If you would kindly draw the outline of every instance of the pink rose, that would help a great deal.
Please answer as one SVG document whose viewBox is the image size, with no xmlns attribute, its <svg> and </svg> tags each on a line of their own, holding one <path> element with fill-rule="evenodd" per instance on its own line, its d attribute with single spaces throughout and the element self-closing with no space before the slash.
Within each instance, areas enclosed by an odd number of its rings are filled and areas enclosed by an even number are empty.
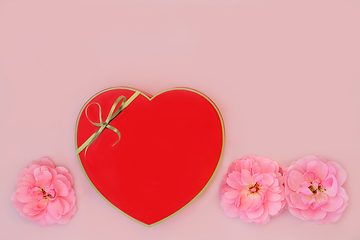
<svg viewBox="0 0 360 240">
<path fill-rule="evenodd" d="M 221 188 L 221 206 L 225 212 L 230 217 L 239 217 L 246 222 L 253 222 L 257 224 L 264 224 L 268 222 L 271 216 L 276 216 L 280 214 L 286 203 L 284 196 L 284 188 L 283 183 L 282 170 L 276 162 L 265 157 L 251 155 L 235 161 L 230 166 L 228 172 L 223 181 Z"/>
<path fill-rule="evenodd" d="M 346 178 L 346 172 L 337 162 L 327 162 L 326 158 L 309 155 L 298 160 L 290 165 L 286 170 L 284 175 L 285 187 L 285 196 L 289 207 L 289 211 L 295 216 L 304 220 L 313 220 L 318 223 L 325 224 L 336 222 L 339 218 L 347 205 L 348 197 L 344 189 L 342 186 Z"/>
<path fill-rule="evenodd" d="M 73 180 L 71 175 L 65 167 L 55 167 L 53 163 L 47 158 L 43 158 L 38 162 L 34 162 L 30 163 L 29 168 L 26 168 L 22 171 L 17 179 L 17 190 L 11 195 L 12 204 L 20 214 L 22 216 L 40 225 L 49 225 L 57 223 L 62 224 L 69 222 L 71 217 L 76 212 L 75 197 L 73 186 Z"/>
</svg>

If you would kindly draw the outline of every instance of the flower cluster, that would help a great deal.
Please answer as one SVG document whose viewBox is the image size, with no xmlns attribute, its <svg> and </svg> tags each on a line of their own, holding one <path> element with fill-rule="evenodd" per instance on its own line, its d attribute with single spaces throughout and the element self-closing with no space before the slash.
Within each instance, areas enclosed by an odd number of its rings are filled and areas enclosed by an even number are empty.
<svg viewBox="0 0 360 240">
<path fill-rule="evenodd" d="M 22 216 L 40 225 L 49 225 L 57 223 L 64 224 L 70 221 L 70 219 L 74 214 L 76 212 L 75 197 L 73 186 L 73 180 L 71 175 L 65 167 L 55 167 L 53 163 L 47 158 L 43 158 L 38 162 L 33 162 L 26 168 L 22 171 L 17 179 L 17 190 L 11 195 L 12 204 L 20 214 Z"/>
<path fill-rule="evenodd" d="M 309 155 L 298 160 L 293 163 L 283 172 L 276 162 L 265 157 L 251 155 L 242 158 L 233 162 L 230 166 L 227 174 L 222 182 L 221 191 L 221 206 L 228 217 L 239 217 L 246 222 L 253 222 L 257 224 L 264 224 L 268 222 L 271 217 L 279 215 L 285 207 L 286 203 L 291 214 L 303 220 L 313 220 L 320 224 L 325 224 L 337 221 L 340 217 L 347 205 L 348 197 L 342 186 L 346 178 L 346 172 L 340 165 L 335 162 L 327 162 L 326 158 Z"/>
</svg>

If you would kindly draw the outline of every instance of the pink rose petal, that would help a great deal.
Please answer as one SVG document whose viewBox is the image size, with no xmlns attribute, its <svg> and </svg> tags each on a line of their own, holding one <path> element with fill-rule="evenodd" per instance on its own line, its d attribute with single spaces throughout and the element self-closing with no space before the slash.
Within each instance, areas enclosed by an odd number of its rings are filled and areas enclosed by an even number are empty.
<svg viewBox="0 0 360 240">
<path fill-rule="evenodd" d="M 23 203 L 27 203 L 33 201 L 34 197 L 34 196 L 29 193 L 30 189 L 27 187 L 18 187 L 16 193 L 17 191 L 17 195 L 16 196 L 18 201 Z"/>
<path fill-rule="evenodd" d="M 70 204 L 65 200 L 61 198 L 59 198 L 59 200 L 61 204 L 63 207 L 63 211 L 60 213 L 63 215 L 67 213 L 68 211 L 69 213 L 70 208 Z"/>
<path fill-rule="evenodd" d="M 274 177 L 268 174 L 263 174 L 263 181 L 264 185 L 269 186 L 271 186 L 274 182 L 275 178 L 274 180 Z"/>
<path fill-rule="evenodd" d="M 304 210 L 308 209 L 309 207 L 309 205 L 305 204 L 304 203 L 302 200 L 302 194 L 294 192 L 289 195 L 290 197 L 291 203 L 299 209 Z"/>
<path fill-rule="evenodd" d="M 332 175 L 330 175 L 328 179 L 325 181 L 324 182 L 323 186 L 324 186 L 326 190 L 325 191 L 328 196 L 333 197 L 337 195 L 338 189 L 338 183 L 336 178 Z"/>
<path fill-rule="evenodd" d="M 328 178 L 324 181 L 322 181 L 322 186 L 326 189 L 330 189 L 328 188 L 332 187 L 333 183 L 334 183 L 334 179 L 335 177 L 331 174 L 329 174 Z M 336 179 L 335 180 L 336 182 Z M 337 192 L 337 189 L 336 190 Z"/>
<path fill-rule="evenodd" d="M 343 198 L 347 203 L 348 199 L 348 196 L 344 188 L 340 187 L 338 190 L 338 193 L 337 194 Z"/>
<path fill-rule="evenodd" d="M 243 185 L 240 184 L 241 180 L 241 174 L 238 172 L 233 172 L 228 175 L 228 178 L 226 178 L 226 182 L 229 186 L 233 188 L 238 189 L 242 188 Z"/>
<path fill-rule="evenodd" d="M 342 186 L 345 181 L 347 177 L 346 171 L 336 162 L 330 162 L 327 164 L 331 164 L 336 170 L 336 175 L 334 174 L 336 176 L 338 183 L 339 186 Z"/>
<path fill-rule="evenodd" d="M 59 180 L 55 180 L 54 183 L 55 187 L 56 185 L 58 195 L 61 196 L 67 196 L 69 194 L 69 190 L 67 186 L 65 185 L 63 181 Z"/>
<path fill-rule="evenodd" d="M 307 196 L 313 196 L 313 192 L 308 188 L 310 187 L 302 187 L 297 191 L 301 194 Z"/>
<path fill-rule="evenodd" d="M 54 167 L 55 169 L 55 165 L 47 158 L 41 158 L 40 161 L 42 166 L 48 166 L 48 167 L 53 169 Z"/>
<path fill-rule="evenodd" d="M 19 184 L 23 182 L 25 183 L 34 184 L 36 182 L 35 178 L 33 174 L 30 174 L 26 172 L 26 174 L 20 176 L 22 177 L 19 177 L 17 183 Z M 25 170 L 27 170 L 26 168 Z"/>
<path fill-rule="evenodd" d="M 34 174 L 36 182 L 39 183 L 39 186 L 43 187 L 47 186 L 45 185 L 52 180 L 52 174 L 48 171 L 44 171 L 44 169 L 42 169 L 38 168 L 34 170 Z"/>
<path fill-rule="evenodd" d="M 311 204 L 315 202 L 315 199 L 313 195 L 308 196 L 306 195 L 304 196 L 302 196 L 301 201 L 302 199 L 303 203 L 308 205 Z"/>
<path fill-rule="evenodd" d="M 245 212 L 250 219 L 255 219 L 259 217 L 264 213 L 264 209 L 263 205 L 259 205 L 261 206 L 253 211 L 247 211 Z"/>
<path fill-rule="evenodd" d="M 232 190 L 234 191 L 229 191 L 225 193 L 224 194 L 225 197 L 229 199 L 233 199 L 238 197 L 239 196 L 239 192 L 236 190 Z"/>
<path fill-rule="evenodd" d="M 43 218 L 46 213 L 46 212 L 45 210 L 41 210 L 43 211 L 39 211 L 36 215 L 26 215 L 26 216 L 28 219 L 33 221 L 38 220 L 42 218 Z"/>
<path fill-rule="evenodd" d="M 289 187 L 292 191 L 298 191 L 300 189 L 300 185 L 303 181 L 304 182 L 303 174 L 296 170 L 292 170 L 294 171 L 290 171 L 288 178 L 287 183 Z"/>
<path fill-rule="evenodd" d="M 272 191 L 268 191 L 266 195 L 267 200 L 270 201 L 276 202 L 281 200 L 282 197 L 281 194 L 270 192 Z"/>
<path fill-rule="evenodd" d="M 347 201 L 344 201 L 342 206 L 340 208 L 333 212 L 336 213 L 342 213 L 345 209 L 347 207 L 348 203 Z"/>
<path fill-rule="evenodd" d="M 56 219 L 60 218 L 62 213 L 63 213 L 64 208 L 59 199 L 57 199 L 53 201 L 49 201 L 47 209 L 47 211 L 52 217 Z"/>
<path fill-rule="evenodd" d="M 268 223 L 270 220 L 270 216 L 271 214 L 269 212 L 267 208 L 265 208 L 263 213 L 262 215 L 255 219 L 254 220 L 255 224 L 262 225 Z M 276 215 L 271 215 L 273 216 L 274 216 Z"/>
<path fill-rule="evenodd" d="M 252 183 L 252 177 L 249 170 L 245 169 L 241 172 L 241 184 L 244 185 L 248 185 Z"/>
<path fill-rule="evenodd" d="M 240 201 L 240 205 L 239 209 L 242 210 L 247 210 L 253 205 L 254 199 L 253 194 L 251 194 L 241 197 Z"/>
<path fill-rule="evenodd" d="M 321 219 L 325 217 L 327 213 L 319 208 L 320 209 L 312 210 L 313 209 L 302 210 L 301 213 L 304 217 L 306 219 L 310 220 L 314 220 Z"/>
<path fill-rule="evenodd" d="M 333 212 L 339 209 L 344 203 L 344 199 L 342 197 L 338 196 L 333 196 L 335 197 L 330 197 L 327 202 L 327 203 L 322 206 L 321 205 L 321 209 L 327 212 Z"/>
<path fill-rule="evenodd" d="M 59 175 L 60 174 L 66 176 L 69 181 L 73 179 L 72 178 L 71 175 L 65 167 L 58 166 L 58 167 L 55 168 L 55 169 Z M 69 173 L 69 177 L 67 176 Z"/>
<path fill-rule="evenodd" d="M 329 197 L 325 194 L 321 194 L 314 197 L 315 200 L 313 204 L 312 203 L 312 208 L 315 209 L 316 209 L 328 203 L 328 201 Z"/>
<path fill-rule="evenodd" d="M 271 160 L 265 160 L 260 162 L 260 166 L 262 170 L 263 173 L 271 173 L 276 172 L 276 165 L 272 164 Z"/>
<path fill-rule="evenodd" d="M 251 158 L 249 158 L 245 160 L 245 164 L 243 165 L 245 165 L 244 170 L 250 171 L 248 172 L 251 173 L 251 170 L 253 162 Z"/>
<path fill-rule="evenodd" d="M 339 220 L 341 216 L 341 213 L 334 213 L 330 212 L 322 219 L 316 219 L 315 221 L 320 224 L 327 224 L 335 222 Z"/>
<path fill-rule="evenodd" d="M 261 173 L 257 173 L 253 175 L 252 176 L 252 183 L 260 182 L 263 178 L 263 175 Z"/>
<path fill-rule="evenodd" d="M 312 161 L 308 163 L 307 167 L 307 171 L 310 172 L 315 172 L 317 177 L 321 180 L 324 181 L 328 174 L 328 167 L 324 162 L 318 161 Z"/>
<path fill-rule="evenodd" d="M 260 194 L 256 193 L 255 194 L 251 194 L 253 198 L 253 200 L 252 204 L 249 209 L 251 211 L 253 211 L 257 209 L 263 204 L 263 200 Z"/>
<path fill-rule="evenodd" d="M 65 224 L 69 222 L 71 218 L 75 213 L 77 208 L 75 207 L 77 206 L 75 206 L 71 208 L 69 212 L 68 212 L 59 219 L 58 218 L 57 223 L 61 224 Z"/>
<path fill-rule="evenodd" d="M 308 171 L 303 175 L 303 179 L 307 182 L 309 183 L 312 182 L 316 177 L 316 173 L 313 171 Z"/>
<path fill-rule="evenodd" d="M 301 213 L 303 211 L 297 208 L 289 207 L 288 209 L 290 213 L 294 216 L 303 220 L 308 220 L 306 217 L 305 219 Z"/>
<path fill-rule="evenodd" d="M 293 164 L 298 166 L 300 167 L 304 170 L 307 171 L 307 167 L 308 163 L 314 161 L 318 161 L 318 157 L 317 157 L 313 155 L 309 155 L 304 157 L 296 161 L 296 164 Z"/>
<path fill-rule="evenodd" d="M 45 220 L 47 225 L 51 225 L 57 223 L 58 221 L 57 219 L 53 218 L 51 214 L 49 213 L 48 213 L 44 216 L 45 218 Z"/>
<path fill-rule="evenodd" d="M 239 213 L 235 206 L 231 204 L 221 204 L 221 206 L 224 210 L 225 214 L 230 217 L 235 217 L 239 216 Z"/>
<path fill-rule="evenodd" d="M 23 212 L 26 214 L 30 212 L 32 210 L 37 206 L 37 202 L 35 201 L 31 202 L 30 202 L 24 205 L 23 208 Z"/>
<path fill-rule="evenodd" d="M 250 173 L 254 174 L 261 173 L 262 169 L 261 168 L 257 162 L 255 162 L 252 167 L 252 172 Z"/>
<path fill-rule="evenodd" d="M 246 213 L 245 211 L 239 211 L 239 215 L 242 220 L 249 223 L 253 222 L 253 219 L 249 218 Z"/>
<path fill-rule="evenodd" d="M 279 201 L 268 201 L 266 202 L 267 208 L 267 209 L 269 212 L 269 214 L 273 216 L 278 214 L 278 213 L 283 207 L 281 202 Z"/>
</svg>

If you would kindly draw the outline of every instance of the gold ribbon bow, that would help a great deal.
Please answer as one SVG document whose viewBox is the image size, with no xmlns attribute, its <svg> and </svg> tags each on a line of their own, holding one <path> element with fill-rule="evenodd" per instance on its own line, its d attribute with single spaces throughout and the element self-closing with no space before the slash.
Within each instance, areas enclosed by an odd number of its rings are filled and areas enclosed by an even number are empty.
<svg viewBox="0 0 360 240">
<path fill-rule="evenodd" d="M 113 146 L 119 142 L 120 138 L 120 132 L 115 128 L 108 124 L 123 111 L 140 93 L 139 91 L 136 91 L 128 100 L 123 96 L 118 97 L 111 108 L 109 113 L 105 121 L 104 122 L 102 121 L 101 106 L 97 103 L 92 103 L 87 106 L 85 112 L 86 116 L 90 123 L 100 128 L 93 134 L 78 148 L 77 147 L 76 153 L 78 154 L 85 149 L 85 155 L 89 146 L 102 132 L 105 128 L 107 128 L 113 131 L 118 135 L 118 139 L 113 145 Z M 96 104 L 99 108 L 99 117 L 100 123 L 95 123 L 90 120 L 87 113 L 88 107 L 92 104 Z M 122 102 L 116 111 L 115 110 L 117 106 L 120 101 Z"/>
</svg>

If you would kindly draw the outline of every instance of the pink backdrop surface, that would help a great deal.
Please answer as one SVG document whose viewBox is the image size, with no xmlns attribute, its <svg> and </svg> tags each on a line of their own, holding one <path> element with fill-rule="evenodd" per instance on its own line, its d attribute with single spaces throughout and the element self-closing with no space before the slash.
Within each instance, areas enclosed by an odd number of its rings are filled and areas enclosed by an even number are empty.
<svg viewBox="0 0 360 240">
<path fill-rule="evenodd" d="M 315 239 L 334 239 L 353 240 L 360 239 L 360 126 L 360 1 L 356 0 L 170 0 L 65 0 L 61 1 L 45 0 L 0 0 L 0 164 L 0 240 L 38 239 L 130 239 L 275 239 L 280 240 Z M 83 104 L 94 94 L 102 89 L 117 86 L 126 86 L 139 89 L 152 94 L 174 87 L 190 87 L 204 93 L 216 103 L 223 115 L 226 134 L 224 154 L 217 173 L 203 194 L 184 210 L 161 224 L 148 228 L 137 223 L 123 215 L 103 200 L 90 185 L 82 171 L 75 153 L 74 136 L 76 118 Z M 264 226 L 258 226 L 227 217 L 220 207 L 219 185 L 231 161 L 248 154 L 264 155 L 276 160 L 284 168 L 293 161 L 307 154 L 320 155 L 338 162 L 346 169 L 348 176 L 344 186 L 350 198 L 349 205 L 338 222 L 328 225 L 320 225 L 295 218 L 287 210 Z M 55 164 L 67 167 L 74 177 L 78 211 L 68 225 L 39 226 L 21 217 L 11 205 L 10 196 L 16 187 L 16 176 L 31 162 L 44 156 L 51 158 Z"/>
</svg>

